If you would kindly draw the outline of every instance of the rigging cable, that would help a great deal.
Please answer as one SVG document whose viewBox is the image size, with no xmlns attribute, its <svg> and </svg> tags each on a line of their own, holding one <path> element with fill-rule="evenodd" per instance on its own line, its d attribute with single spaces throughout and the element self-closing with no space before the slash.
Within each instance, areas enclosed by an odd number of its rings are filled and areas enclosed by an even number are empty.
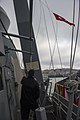
<svg viewBox="0 0 80 120">
<path fill-rule="evenodd" d="M 49 8 L 47 1 L 45 0 L 47 8 L 48 8 L 49 13 L 51 20 L 54 33 L 55 37 L 55 42 L 53 50 L 53 53 L 52 53 L 54 56 L 54 53 L 56 45 L 57 43 L 57 47 L 59 56 L 61 67 L 62 69 L 62 63 L 60 54 L 59 49 L 57 38 L 57 31 L 55 29 L 53 21 L 51 14 L 51 10 Z M 49 70 L 51 66 L 51 60 L 50 63 Z M 55 79 L 55 84 L 56 82 L 56 77 Z M 57 26 L 57 22 L 56 21 L 56 26 Z M 59 27 L 57 27 L 57 28 L 58 28 Z"/>
<path fill-rule="evenodd" d="M 39 21 L 38 30 L 36 36 L 35 40 L 36 39 L 37 40 L 40 28 L 41 22 L 41 3 L 40 6 L 40 16 Z"/>
<path fill-rule="evenodd" d="M 52 65 L 52 66 L 54 70 L 54 63 L 53 65 L 52 55 L 50 43 L 48 34 L 46 22 L 45 16 L 44 9 L 42 5 L 41 0 L 39 0 L 40 3 L 42 7 L 44 19 L 46 30 L 47 36 L 49 47 L 50 54 Z M 44 98 L 42 102 L 42 106 L 46 105 L 45 104 L 45 103 L 47 96 L 47 92 L 45 92 L 45 94 Z"/>
<path fill-rule="evenodd" d="M 72 37 L 71 46 L 71 50 L 70 63 L 70 80 L 71 78 L 72 66 L 72 58 L 73 46 L 73 42 L 74 30 L 74 26 L 72 26 Z M 74 0 L 73 7 L 73 23 L 74 23 L 75 11 L 75 0 Z"/>
<path fill-rule="evenodd" d="M 47 36 L 49 47 L 51 59 L 51 61 L 53 69 L 54 69 L 54 65 L 53 62 L 51 49 L 49 37 L 47 27 L 45 15 L 43 6 L 42 5 L 41 0 L 39 0 L 42 7 L 43 13 L 45 24 Z"/>
<path fill-rule="evenodd" d="M 33 4 L 34 5 L 33 9 L 34 15 L 33 16 L 35 17 L 36 5 L 36 0 L 35 0 Z"/>
<path fill-rule="evenodd" d="M 58 50 L 59 56 L 61 67 L 62 69 L 62 63 L 60 54 L 59 49 L 57 38 L 56 30 L 55 29 L 52 17 L 50 11 L 50 9 L 49 9 L 47 1 L 45 0 L 49 13 L 51 20 L 54 32 L 55 36 L 55 44 L 53 50 L 53 56 L 54 54 L 55 48 L 56 46 L 55 46 L 57 43 L 57 48 Z M 62 108 L 59 106 L 61 106 L 59 102 L 59 96 L 57 95 L 58 100 L 57 113 L 58 117 L 60 114 L 60 119 L 62 120 L 60 108 Z M 56 21 L 56 25 L 59 25 L 57 23 Z M 55 79 L 55 84 L 56 82 L 56 77 Z M 58 27 L 57 26 L 57 28 L 58 28 Z M 51 65 L 51 62 L 50 63 Z"/>
<path fill-rule="evenodd" d="M 79 1 L 79 7 L 78 18 L 77 31 L 75 44 L 74 52 L 72 62 L 72 66 L 71 67 L 73 68 L 74 61 L 76 50 L 77 43 L 78 39 L 79 29 L 79 25 L 80 21 L 79 23 L 80 19 L 80 0 Z"/>
<path fill-rule="evenodd" d="M 54 32 L 55 38 L 55 42 L 53 50 L 53 56 L 54 54 L 55 49 L 55 45 L 57 42 L 57 47 L 59 56 L 61 67 L 62 69 L 62 62 L 60 53 L 59 46 L 58 44 L 56 31 L 54 25 L 53 20 L 51 14 L 51 12 L 54 13 L 51 11 L 50 13 L 50 9 L 46 0 L 45 0 L 49 13 L 51 20 Z M 50 64 L 51 66 L 51 61 Z"/>
</svg>

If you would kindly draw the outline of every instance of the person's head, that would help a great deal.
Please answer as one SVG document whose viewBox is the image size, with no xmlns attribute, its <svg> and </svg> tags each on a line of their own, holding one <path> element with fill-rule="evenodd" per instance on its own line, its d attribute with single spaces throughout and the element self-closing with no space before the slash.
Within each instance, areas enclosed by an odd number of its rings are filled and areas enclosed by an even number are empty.
<svg viewBox="0 0 80 120">
<path fill-rule="evenodd" d="M 28 75 L 29 77 L 33 77 L 34 75 L 34 69 L 30 69 L 32 70 L 29 70 Z"/>
</svg>

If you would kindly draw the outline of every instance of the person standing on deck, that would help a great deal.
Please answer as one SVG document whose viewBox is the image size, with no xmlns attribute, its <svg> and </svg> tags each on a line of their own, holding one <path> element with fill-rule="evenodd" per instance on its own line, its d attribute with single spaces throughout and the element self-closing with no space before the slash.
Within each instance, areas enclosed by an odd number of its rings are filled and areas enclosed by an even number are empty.
<svg viewBox="0 0 80 120">
<path fill-rule="evenodd" d="M 28 73 L 28 77 L 26 78 L 27 77 L 23 77 L 21 82 L 22 86 L 21 93 L 21 98 L 20 102 L 21 106 L 21 116 L 22 120 L 28 120 L 29 118 L 30 109 L 31 110 L 36 111 L 34 110 L 38 108 L 38 104 L 37 101 L 40 95 L 39 85 L 37 81 L 34 77 L 34 71 L 32 68 Z M 33 118 L 36 120 L 36 117 Z"/>
</svg>

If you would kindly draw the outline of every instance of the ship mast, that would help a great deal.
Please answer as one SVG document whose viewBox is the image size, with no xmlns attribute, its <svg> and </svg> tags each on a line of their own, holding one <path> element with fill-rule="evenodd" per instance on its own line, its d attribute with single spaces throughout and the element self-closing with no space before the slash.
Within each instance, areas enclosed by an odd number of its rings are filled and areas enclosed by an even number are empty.
<svg viewBox="0 0 80 120">
<path fill-rule="evenodd" d="M 30 7 L 30 39 L 31 41 L 31 37 L 32 25 L 32 17 L 33 5 L 33 0 L 30 0 L 30 5 L 29 3 Z"/>
<path fill-rule="evenodd" d="M 35 75 L 36 79 L 38 79 L 39 82 L 42 82 L 43 81 L 41 69 L 39 58 L 37 49 L 36 45 L 34 32 L 32 24 L 32 18 L 33 4 L 33 0 L 29 0 L 29 7 L 28 4 L 27 0 L 13 0 L 15 12 L 17 22 L 18 30 L 20 36 L 25 36 L 26 39 L 23 39 L 23 37 L 20 37 L 21 48 L 23 51 L 27 51 L 31 54 L 27 54 L 23 53 L 23 59 L 25 72 L 27 72 L 30 68 L 29 64 L 30 65 L 33 65 L 33 67 L 35 71 Z"/>
<path fill-rule="evenodd" d="M 32 34 L 32 18 L 33 6 L 33 0 L 31 0 L 29 1 L 30 9 L 30 42 L 31 40 L 30 44 L 30 53 L 32 52 L 32 41 L 31 41 L 32 36 L 31 32 Z M 32 61 L 32 54 L 30 54 L 30 61 L 31 63 Z"/>
</svg>

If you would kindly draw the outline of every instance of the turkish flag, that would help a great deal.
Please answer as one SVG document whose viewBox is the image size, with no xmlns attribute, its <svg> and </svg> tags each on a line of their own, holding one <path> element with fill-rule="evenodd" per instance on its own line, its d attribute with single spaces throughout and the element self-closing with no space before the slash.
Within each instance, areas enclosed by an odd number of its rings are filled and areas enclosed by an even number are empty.
<svg viewBox="0 0 80 120">
<path fill-rule="evenodd" d="M 75 24 L 68 21 L 64 18 L 57 14 L 53 13 L 56 19 L 57 20 L 62 21 L 70 25 L 76 26 L 75 25 Z"/>
</svg>

